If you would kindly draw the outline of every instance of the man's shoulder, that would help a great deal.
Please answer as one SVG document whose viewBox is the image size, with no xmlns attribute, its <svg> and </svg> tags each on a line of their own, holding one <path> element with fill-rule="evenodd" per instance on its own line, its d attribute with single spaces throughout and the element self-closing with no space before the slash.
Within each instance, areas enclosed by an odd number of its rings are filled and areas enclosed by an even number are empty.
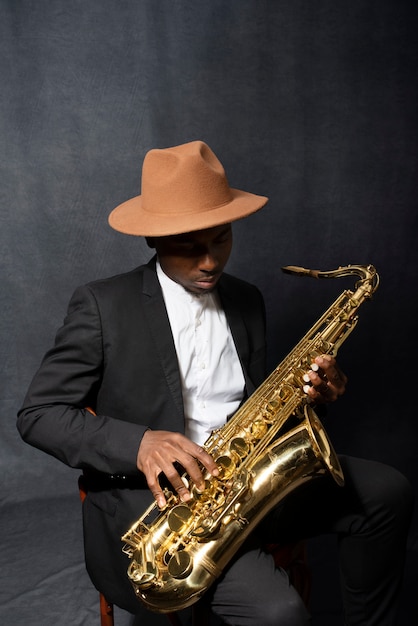
<svg viewBox="0 0 418 626">
<path fill-rule="evenodd" d="M 123 303 L 136 301 L 138 305 L 143 298 L 143 294 L 149 294 L 153 295 L 158 293 L 158 280 L 153 269 L 152 261 L 126 272 L 109 276 L 80 285 L 75 289 L 70 299 L 68 307 L 69 310 L 84 308 L 88 302 L 95 302 L 94 306 L 109 308 L 116 310 L 121 307 Z"/>
<path fill-rule="evenodd" d="M 154 273 L 151 262 L 139 266 L 131 270 L 92 281 L 83 286 L 95 293 L 107 292 L 115 290 L 116 291 L 133 288 L 142 285 L 145 275 L 151 275 Z"/>
</svg>

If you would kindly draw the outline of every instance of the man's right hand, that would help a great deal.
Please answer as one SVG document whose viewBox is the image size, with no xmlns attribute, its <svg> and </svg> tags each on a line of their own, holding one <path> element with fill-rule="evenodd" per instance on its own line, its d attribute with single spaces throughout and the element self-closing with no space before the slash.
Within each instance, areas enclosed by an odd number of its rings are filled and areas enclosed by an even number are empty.
<svg viewBox="0 0 418 626">
<path fill-rule="evenodd" d="M 201 469 L 198 462 L 212 475 L 216 476 L 219 472 L 216 464 L 211 456 L 200 446 L 181 434 L 168 431 L 147 430 L 142 439 L 137 456 L 137 467 L 145 475 L 149 488 L 153 494 L 159 508 L 164 508 L 166 500 L 158 479 L 159 474 L 164 474 L 180 497 L 183 502 L 190 500 L 191 494 L 174 465 L 178 462 L 185 470 L 199 490 L 203 490 L 205 485 Z"/>
</svg>

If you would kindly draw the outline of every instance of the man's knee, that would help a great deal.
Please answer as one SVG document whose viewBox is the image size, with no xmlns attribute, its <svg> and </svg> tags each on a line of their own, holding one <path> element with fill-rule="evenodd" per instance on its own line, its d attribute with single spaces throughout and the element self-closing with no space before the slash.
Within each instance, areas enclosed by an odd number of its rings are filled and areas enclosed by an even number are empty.
<svg viewBox="0 0 418 626">
<path fill-rule="evenodd" d="M 376 485 L 374 496 L 375 500 L 380 503 L 388 520 L 392 520 L 401 528 L 409 525 L 414 505 L 414 494 L 412 486 L 406 477 L 396 469 L 390 466 L 381 466 L 381 477 L 378 485 Z"/>
<path fill-rule="evenodd" d="M 310 623 L 310 616 L 305 605 L 295 590 L 294 593 L 289 593 L 284 602 L 282 598 L 272 598 L 259 607 L 260 612 L 258 624 L 265 626 L 276 626 L 282 624 L 288 626 L 308 626 Z"/>
</svg>

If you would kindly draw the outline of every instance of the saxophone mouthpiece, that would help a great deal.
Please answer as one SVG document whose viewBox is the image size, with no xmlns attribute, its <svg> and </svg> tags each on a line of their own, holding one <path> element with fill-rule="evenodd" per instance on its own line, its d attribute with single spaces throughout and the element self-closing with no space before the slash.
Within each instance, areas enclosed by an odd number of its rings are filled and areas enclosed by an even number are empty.
<svg viewBox="0 0 418 626">
<path fill-rule="evenodd" d="M 317 278 L 319 277 L 319 271 L 317 270 L 313 270 L 304 268 L 299 266 L 294 266 L 290 265 L 288 266 L 284 266 L 280 269 L 285 273 L 301 276 L 307 276 Z"/>
</svg>

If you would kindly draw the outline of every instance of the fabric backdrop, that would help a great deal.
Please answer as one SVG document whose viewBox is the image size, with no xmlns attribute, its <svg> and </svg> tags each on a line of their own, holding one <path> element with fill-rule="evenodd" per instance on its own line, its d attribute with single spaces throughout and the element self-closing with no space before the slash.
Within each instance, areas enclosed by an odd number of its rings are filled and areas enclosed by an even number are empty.
<svg viewBox="0 0 418 626">
<path fill-rule="evenodd" d="M 340 351 L 339 362 L 350 378 L 346 395 L 331 410 L 327 429 L 338 451 L 390 462 L 404 472 L 418 491 L 416 388 L 415 376 L 417 297 L 417 98 L 417 3 L 413 0 L 283 0 L 279 2 L 264 0 L 0 0 L 1 281 L 0 508 L 0 623 L 8 625 L 97 625 L 97 596 L 84 572 L 77 473 L 20 441 L 14 419 L 31 378 L 63 318 L 70 294 L 78 284 L 133 268 L 150 257 L 143 240 L 116 233 L 107 226 L 107 216 L 114 206 L 139 192 L 142 159 L 148 150 L 202 138 L 224 163 L 231 186 L 270 196 L 270 203 L 259 213 L 235 225 L 235 246 L 228 270 L 259 285 L 266 297 L 269 325 L 269 363 L 273 368 L 343 289 L 353 287 L 354 279 L 316 281 L 284 276 L 279 267 L 290 263 L 326 270 L 349 264 L 375 264 L 382 282 L 373 300 L 362 307 L 358 326 Z M 339 601 L 332 542 L 325 539 L 312 543 L 314 623 L 336 626 Z M 417 623 L 418 525 L 416 516 L 410 533 L 404 590 L 402 626 Z M 129 618 L 119 615 L 117 626 Z"/>
</svg>

